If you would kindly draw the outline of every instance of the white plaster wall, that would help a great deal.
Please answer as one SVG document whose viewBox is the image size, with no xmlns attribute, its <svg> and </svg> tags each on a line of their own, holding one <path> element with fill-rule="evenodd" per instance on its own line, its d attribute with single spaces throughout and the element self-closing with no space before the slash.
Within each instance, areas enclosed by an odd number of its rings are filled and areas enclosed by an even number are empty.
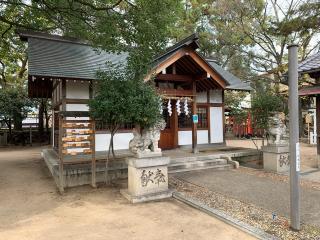
<svg viewBox="0 0 320 240">
<path fill-rule="evenodd" d="M 197 133 L 197 143 L 200 144 L 207 144 L 209 143 L 208 134 L 208 130 L 198 130 Z"/>
<path fill-rule="evenodd" d="M 209 96 L 210 103 L 223 103 L 222 94 L 222 90 L 220 89 L 213 89 L 215 90 L 210 90 L 210 98 Z"/>
<path fill-rule="evenodd" d="M 211 143 L 221 143 L 224 141 L 223 136 L 223 111 L 222 107 L 210 107 L 210 129 Z"/>
<path fill-rule="evenodd" d="M 89 106 L 86 104 L 66 104 L 66 110 L 69 111 L 89 111 Z"/>
<path fill-rule="evenodd" d="M 89 106 L 86 104 L 66 104 L 66 111 L 89 111 Z M 89 117 L 76 117 L 78 118 L 72 117 L 67 117 L 67 120 L 89 120 Z"/>
<path fill-rule="evenodd" d="M 196 102 L 199 103 L 207 103 L 207 93 L 206 91 L 204 92 L 198 92 L 196 98 Z"/>
<path fill-rule="evenodd" d="M 117 150 L 125 149 L 129 149 L 129 141 L 133 138 L 133 134 L 131 133 L 117 133 L 114 137 L 114 149 Z M 106 151 L 109 145 L 110 141 L 110 134 L 107 134 L 104 133 L 100 134 L 96 134 L 95 136 L 95 140 L 96 148 L 95 146 L 96 151 Z"/>
<path fill-rule="evenodd" d="M 178 131 L 178 145 L 192 145 L 192 131 Z M 198 130 L 197 133 L 197 143 L 200 144 L 206 144 L 209 142 L 208 137 L 208 130 Z"/>
<path fill-rule="evenodd" d="M 178 145 L 188 145 L 192 144 L 192 131 L 178 131 Z"/>
<path fill-rule="evenodd" d="M 66 97 L 72 99 L 89 99 L 89 82 L 87 81 L 82 81 L 84 82 L 79 81 L 73 82 L 74 81 L 70 81 L 66 82 Z"/>
</svg>

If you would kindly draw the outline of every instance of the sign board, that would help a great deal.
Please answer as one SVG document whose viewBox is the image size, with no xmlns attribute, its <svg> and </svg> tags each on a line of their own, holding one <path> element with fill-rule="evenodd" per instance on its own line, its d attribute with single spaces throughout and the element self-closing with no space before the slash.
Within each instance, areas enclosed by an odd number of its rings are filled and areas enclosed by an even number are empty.
<svg viewBox="0 0 320 240">
<path fill-rule="evenodd" d="M 296 171 L 299 172 L 300 170 L 300 145 L 298 141 L 296 144 Z"/>
<path fill-rule="evenodd" d="M 310 114 L 309 113 L 305 115 L 305 122 L 308 124 L 312 123 L 312 118 Z"/>
<path fill-rule="evenodd" d="M 193 115 L 192 117 L 193 123 L 198 123 L 198 115 Z"/>
</svg>

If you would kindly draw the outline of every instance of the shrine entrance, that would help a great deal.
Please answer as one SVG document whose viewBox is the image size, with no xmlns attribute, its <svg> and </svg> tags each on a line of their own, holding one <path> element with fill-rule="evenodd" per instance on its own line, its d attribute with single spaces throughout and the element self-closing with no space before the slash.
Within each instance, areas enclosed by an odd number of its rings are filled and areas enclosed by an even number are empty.
<svg viewBox="0 0 320 240">
<path fill-rule="evenodd" d="M 177 115 L 175 107 L 175 104 L 172 100 L 173 105 L 172 110 L 172 114 L 169 113 L 166 104 L 163 104 L 163 119 L 165 120 L 166 124 L 166 125 L 165 129 L 161 131 L 159 143 L 159 147 L 164 150 L 173 149 L 177 147 L 178 129 Z"/>
</svg>

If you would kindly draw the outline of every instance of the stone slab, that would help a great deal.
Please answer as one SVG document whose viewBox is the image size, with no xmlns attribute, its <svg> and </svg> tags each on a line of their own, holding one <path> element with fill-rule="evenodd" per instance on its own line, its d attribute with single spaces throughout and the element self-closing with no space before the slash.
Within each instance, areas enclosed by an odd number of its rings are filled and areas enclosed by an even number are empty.
<svg viewBox="0 0 320 240">
<path fill-rule="evenodd" d="M 139 152 L 134 155 L 136 158 L 149 158 L 160 157 L 162 156 L 162 152 L 157 152 L 141 153 Z"/>
<path fill-rule="evenodd" d="M 150 201 L 160 200 L 168 198 L 171 198 L 172 196 L 173 191 L 172 190 L 168 190 L 160 192 L 148 194 L 143 195 L 139 196 L 135 196 L 129 193 L 128 189 L 121 189 L 120 192 L 122 195 L 132 203 L 138 203 Z"/>
<path fill-rule="evenodd" d="M 274 145 L 269 145 L 265 146 L 262 148 L 263 154 L 263 165 L 265 170 L 277 172 L 281 173 L 288 172 L 290 169 L 289 149 L 289 145 L 280 145 L 272 144 Z"/>
<path fill-rule="evenodd" d="M 168 190 L 168 171 L 167 164 L 163 166 L 155 166 L 143 168 L 136 168 L 128 165 L 128 190 L 132 196 L 141 196 L 146 194 L 150 194 L 158 192 L 162 192 Z"/>
<path fill-rule="evenodd" d="M 143 168 L 157 166 L 161 166 L 168 165 L 170 161 L 170 158 L 168 157 L 155 157 L 137 158 L 133 158 L 131 157 L 126 159 L 126 163 L 130 166 L 137 168 Z"/>
<path fill-rule="evenodd" d="M 272 144 L 269 145 L 260 147 L 262 148 L 260 149 L 264 152 L 279 153 L 289 152 L 289 145 L 287 144 L 283 145 L 285 144 L 278 145 Z"/>
</svg>

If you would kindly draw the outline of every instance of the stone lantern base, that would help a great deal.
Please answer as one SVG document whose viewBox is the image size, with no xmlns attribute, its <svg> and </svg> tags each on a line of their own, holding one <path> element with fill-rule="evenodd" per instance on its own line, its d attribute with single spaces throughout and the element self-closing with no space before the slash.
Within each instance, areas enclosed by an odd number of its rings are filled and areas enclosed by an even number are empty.
<svg viewBox="0 0 320 240">
<path fill-rule="evenodd" d="M 289 144 L 270 144 L 262 147 L 263 155 L 263 161 L 264 169 L 269 171 L 280 172 L 278 173 L 288 172 L 290 169 L 289 148 Z"/>
<path fill-rule="evenodd" d="M 128 166 L 128 189 L 120 190 L 121 194 L 129 200 L 130 202 L 135 203 L 161 199 L 168 198 L 172 196 L 172 192 L 168 188 L 168 171 L 169 157 L 155 156 L 148 157 L 133 157 L 126 159 Z"/>
</svg>

